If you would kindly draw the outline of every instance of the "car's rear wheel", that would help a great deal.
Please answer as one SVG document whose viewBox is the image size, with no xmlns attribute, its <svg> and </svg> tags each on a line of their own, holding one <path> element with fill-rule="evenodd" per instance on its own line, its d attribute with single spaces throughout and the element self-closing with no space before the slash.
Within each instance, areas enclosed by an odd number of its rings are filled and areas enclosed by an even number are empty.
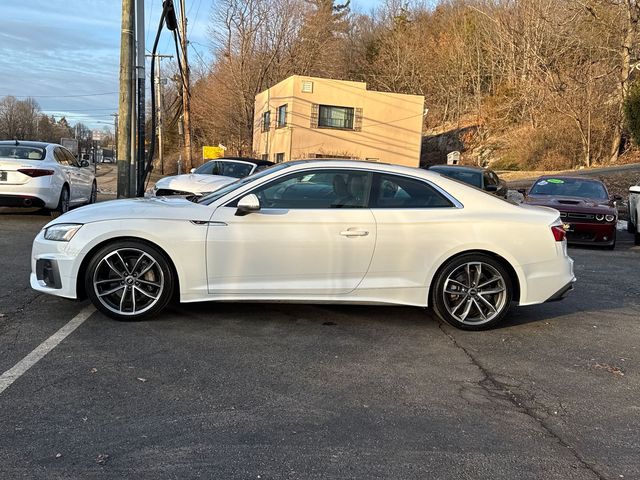
<svg viewBox="0 0 640 480">
<path fill-rule="evenodd" d="M 636 217 L 634 224 L 634 244 L 636 245 L 640 245 L 640 231 L 638 223 L 638 217 Z"/>
<path fill-rule="evenodd" d="M 140 241 L 119 241 L 110 244 L 99 250 L 90 260 L 84 279 L 86 292 L 95 306 L 106 315 L 119 320 L 138 320 L 152 315 L 162 310 L 171 299 L 174 283 L 172 270 L 164 254 L 152 246 Z"/>
<path fill-rule="evenodd" d="M 54 210 L 51 210 L 51 217 L 56 218 L 65 213 L 68 212 L 70 204 L 70 196 L 69 187 L 66 185 L 64 185 L 61 191 L 58 204 Z"/>
<path fill-rule="evenodd" d="M 502 320 L 509 309 L 512 297 L 512 282 L 509 274 L 502 264 L 491 257 L 483 254 L 466 254 L 448 261 L 434 279 L 434 287 L 432 291 L 432 306 L 438 317 L 451 325 L 464 330 L 481 330 L 491 328 Z"/>
</svg>

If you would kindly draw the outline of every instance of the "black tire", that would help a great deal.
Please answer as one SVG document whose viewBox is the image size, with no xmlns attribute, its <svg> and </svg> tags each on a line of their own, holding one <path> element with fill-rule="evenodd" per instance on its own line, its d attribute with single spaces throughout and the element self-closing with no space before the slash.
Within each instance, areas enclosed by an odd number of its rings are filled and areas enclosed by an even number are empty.
<svg viewBox="0 0 640 480">
<path fill-rule="evenodd" d="M 636 228 L 630 217 L 627 222 L 627 229 L 628 233 L 634 234 L 636 230 L 635 228 Z"/>
<path fill-rule="evenodd" d="M 640 231 L 638 227 L 638 217 L 636 217 L 634 224 L 634 244 L 636 245 L 640 245 Z"/>
<path fill-rule="evenodd" d="M 50 211 L 51 217 L 56 218 L 65 213 L 69 211 L 70 194 L 68 185 L 65 184 L 62 189 L 61 192 L 58 204 L 55 209 Z"/>
<path fill-rule="evenodd" d="M 500 262 L 487 255 L 479 254 L 465 254 L 450 260 L 441 268 L 434 279 L 431 302 L 433 310 L 440 319 L 457 328 L 465 330 L 484 330 L 492 328 L 503 319 L 510 307 L 513 289 L 510 275 Z"/>
<path fill-rule="evenodd" d="M 93 182 L 92 187 L 92 188 L 89 199 L 88 204 L 92 204 L 96 203 L 97 199 L 97 186 L 96 182 Z"/>
<path fill-rule="evenodd" d="M 105 246 L 96 252 L 91 259 L 86 270 L 84 281 L 85 291 L 96 308 L 106 315 L 117 320 L 134 321 L 153 316 L 162 310 L 172 298 L 174 284 L 173 271 L 165 255 L 156 248 L 144 242 L 133 240 L 129 241 L 116 241 Z"/>
</svg>

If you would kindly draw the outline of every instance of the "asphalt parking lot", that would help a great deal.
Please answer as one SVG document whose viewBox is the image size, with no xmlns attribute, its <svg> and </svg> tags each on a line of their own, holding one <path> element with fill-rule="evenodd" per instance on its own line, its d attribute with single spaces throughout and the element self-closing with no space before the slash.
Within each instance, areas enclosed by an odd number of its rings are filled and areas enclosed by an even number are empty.
<svg viewBox="0 0 640 480">
<path fill-rule="evenodd" d="M 155 320 L 122 324 L 95 313 L 0 394 L 0 478 L 84 479 L 88 478 L 345 479 L 597 479 L 640 478 L 640 250 L 626 232 L 620 232 L 616 251 L 570 248 L 579 280 L 573 293 L 562 302 L 512 309 L 509 321 L 498 329 L 479 333 L 463 332 L 439 324 L 427 310 L 399 307 L 316 306 L 279 304 L 205 304 L 174 306 Z M 49 218 L 38 213 L 0 213 L 0 374 L 12 368 L 89 305 L 38 294 L 28 287 L 29 259 L 32 239 Z"/>
</svg>

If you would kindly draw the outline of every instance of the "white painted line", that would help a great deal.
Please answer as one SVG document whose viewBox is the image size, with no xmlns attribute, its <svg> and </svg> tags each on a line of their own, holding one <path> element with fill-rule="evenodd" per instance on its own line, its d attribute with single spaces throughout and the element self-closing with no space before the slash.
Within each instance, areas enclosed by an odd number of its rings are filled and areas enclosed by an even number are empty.
<svg viewBox="0 0 640 480">
<path fill-rule="evenodd" d="M 16 380 L 26 372 L 59 344 L 95 312 L 95 308 L 92 304 L 86 307 L 65 325 L 43 342 L 24 358 L 13 367 L 5 372 L 0 377 L 0 394 L 5 390 Z"/>
</svg>

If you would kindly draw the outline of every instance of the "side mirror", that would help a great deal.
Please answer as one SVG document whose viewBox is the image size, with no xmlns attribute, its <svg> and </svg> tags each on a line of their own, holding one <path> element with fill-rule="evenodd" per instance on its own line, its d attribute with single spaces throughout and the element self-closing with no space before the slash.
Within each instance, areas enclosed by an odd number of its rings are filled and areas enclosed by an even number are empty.
<svg viewBox="0 0 640 480">
<path fill-rule="evenodd" d="M 527 192 L 527 191 L 528 190 L 520 188 L 522 189 L 517 189 L 517 192 L 525 196 L 526 196 Z"/>
<path fill-rule="evenodd" d="M 640 185 L 634 185 L 636 186 L 631 186 L 629 189 L 629 193 L 633 193 L 640 194 Z"/>
<path fill-rule="evenodd" d="M 194 171 L 197 169 L 193 168 L 190 170 L 191 175 L 192 174 L 196 172 Z"/>
<path fill-rule="evenodd" d="M 623 197 L 621 195 L 615 194 L 611 196 L 611 199 L 614 201 L 619 201 L 623 200 Z"/>
<path fill-rule="evenodd" d="M 255 194 L 250 194 L 241 198 L 238 202 L 236 216 L 242 216 L 246 215 L 250 213 L 259 211 L 261 207 L 260 202 L 258 198 Z"/>
<path fill-rule="evenodd" d="M 84 168 L 89 166 L 90 165 L 88 161 L 86 160 L 81 160 L 80 163 L 80 167 Z"/>
<path fill-rule="evenodd" d="M 498 188 L 498 186 L 496 185 L 486 185 L 485 190 L 488 192 L 497 192 Z"/>
</svg>

